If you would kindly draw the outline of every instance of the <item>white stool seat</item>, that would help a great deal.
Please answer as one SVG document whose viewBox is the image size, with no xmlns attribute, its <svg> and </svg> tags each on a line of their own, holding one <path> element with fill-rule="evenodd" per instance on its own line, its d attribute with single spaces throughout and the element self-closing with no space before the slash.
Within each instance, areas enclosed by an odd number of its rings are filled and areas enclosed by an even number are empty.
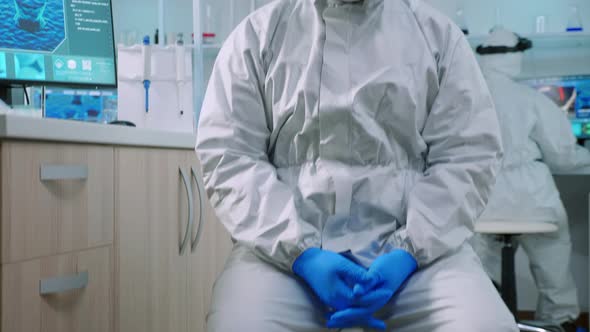
<svg viewBox="0 0 590 332">
<path fill-rule="evenodd" d="M 507 235 L 526 234 L 535 234 L 556 232 L 558 229 L 557 225 L 549 222 L 536 222 L 516 220 L 480 220 L 475 223 L 475 232 L 485 234 Z"/>
</svg>

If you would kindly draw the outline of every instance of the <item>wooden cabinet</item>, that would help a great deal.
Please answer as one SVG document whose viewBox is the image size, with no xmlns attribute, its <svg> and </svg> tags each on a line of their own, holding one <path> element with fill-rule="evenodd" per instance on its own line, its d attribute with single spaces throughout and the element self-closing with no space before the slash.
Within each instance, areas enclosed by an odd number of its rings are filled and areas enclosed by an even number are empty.
<svg viewBox="0 0 590 332">
<path fill-rule="evenodd" d="M 114 154 L 113 147 L 9 141 L 2 141 L 0 163 L 1 173 L 1 228 L 0 244 L 1 252 L 1 328 L 3 332 L 44 331 L 110 331 L 113 325 L 113 276 L 112 253 L 114 218 Z"/>
<path fill-rule="evenodd" d="M 188 195 L 180 171 L 185 162 L 186 153 L 176 151 L 127 148 L 121 148 L 116 151 L 117 174 L 116 184 L 116 230 L 117 238 L 116 243 L 117 257 L 118 331 L 187 331 L 186 313 L 187 273 L 187 256 L 180 253 L 180 245 L 187 231 L 188 215 Z"/>
<path fill-rule="evenodd" d="M 111 246 L 17 263 L 2 265 L 2 332 L 81 332 L 102 332 L 112 330 L 113 315 L 112 296 L 112 251 Z"/>
<path fill-rule="evenodd" d="M 198 171 L 200 167 L 192 151 L 184 151 L 130 148 L 118 148 L 116 152 L 116 214 L 116 291 L 117 295 L 116 331 L 189 331 L 193 332 L 204 331 L 206 314 L 208 310 L 211 291 L 215 279 L 225 260 L 225 252 L 217 251 L 217 247 L 230 248 L 229 237 L 224 237 L 205 196 Z M 217 244 L 216 237 L 224 238 L 225 245 Z"/>
<path fill-rule="evenodd" d="M 189 286 L 188 297 L 189 319 L 189 332 L 204 332 L 206 328 L 206 318 L 211 300 L 213 287 L 215 281 L 225 265 L 225 261 L 231 251 L 232 243 L 230 238 L 225 229 L 217 219 L 206 195 L 199 171 L 200 167 L 195 155 L 189 157 L 189 163 L 193 170 L 192 185 L 195 191 L 200 190 L 200 195 L 203 199 L 195 198 L 196 204 L 200 208 L 197 212 L 197 219 L 200 223 L 200 234 L 191 250 L 188 272 Z M 195 231 L 192 236 L 197 236 Z"/>
<path fill-rule="evenodd" d="M 2 147 L 2 205 L 2 264 L 112 244 L 113 238 L 113 195 L 114 191 L 113 148 L 106 147 L 65 144 L 49 144 L 22 142 L 3 142 Z"/>
<path fill-rule="evenodd" d="M 199 166 L 194 150 L 145 148 L 14 141 L 2 141 L 0 145 L 0 226 L 1 332 L 78 332 L 131 331 L 154 332 L 168 331 L 193 332 L 205 331 L 205 321 L 211 298 L 212 287 L 232 246 L 229 236 L 217 220 L 204 191 Z"/>
</svg>

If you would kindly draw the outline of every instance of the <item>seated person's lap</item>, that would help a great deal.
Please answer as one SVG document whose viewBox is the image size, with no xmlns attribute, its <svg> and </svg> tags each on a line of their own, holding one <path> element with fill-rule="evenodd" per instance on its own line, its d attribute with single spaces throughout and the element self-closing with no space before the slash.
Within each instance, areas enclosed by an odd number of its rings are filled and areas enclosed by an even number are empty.
<svg viewBox="0 0 590 332">
<path fill-rule="evenodd" d="M 479 261 L 470 246 L 465 245 L 460 251 L 450 256 L 440 259 L 431 265 L 418 271 L 405 286 L 377 316 L 387 321 L 388 327 L 397 332 L 415 332 L 426 331 L 455 332 L 459 331 L 498 332 L 516 331 L 514 321 L 490 281 L 481 268 Z M 323 327 L 325 323 L 325 309 L 305 284 L 290 274 L 285 273 L 262 261 L 245 247 L 235 246 L 224 271 L 216 283 L 208 323 L 208 332 L 234 331 L 289 332 L 314 332 L 329 331 Z"/>
</svg>

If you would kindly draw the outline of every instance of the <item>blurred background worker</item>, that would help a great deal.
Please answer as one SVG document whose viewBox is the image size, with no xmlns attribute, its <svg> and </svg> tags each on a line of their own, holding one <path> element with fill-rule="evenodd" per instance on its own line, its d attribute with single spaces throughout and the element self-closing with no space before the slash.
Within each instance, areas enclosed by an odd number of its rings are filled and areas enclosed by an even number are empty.
<svg viewBox="0 0 590 332">
<path fill-rule="evenodd" d="M 525 251 L 530 261 L 530 269 L 539 292 L 536 320 L 560 325 L 567 331 L 576 331 L 572 323 L 579 315 L 577 292 L 570 269 L 571 244 L 567 216 L 551 173 L 590 173 L 590 152 L 578 145 L 571 131 L 571 126 L 565 113 L 543 94 L 515 81 L 521 70 L 524 51 L 532 47 L 531 42 L 499 26 L 493 30 L 484 44 L 477 48 L 482 69 L 496 106 L 505 152 L 502 168 L 488 206 L 480 219 L 495 220 L 553 221 L 559 228 L 558 232 L 539 235 L 524 235 L 517 238 L 518 243 Z M 488 272 L 497 280 L 500 272 L 501 243 L 490 236 L 478 236 L 475 241 L 477 250 Z"/>
</svg>

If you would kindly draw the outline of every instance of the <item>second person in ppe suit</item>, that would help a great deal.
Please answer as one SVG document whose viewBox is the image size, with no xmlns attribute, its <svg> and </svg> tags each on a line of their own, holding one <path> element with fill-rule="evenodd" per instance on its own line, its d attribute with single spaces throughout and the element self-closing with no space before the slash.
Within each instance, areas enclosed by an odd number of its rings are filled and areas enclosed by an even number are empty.
<svg viewBox="0 0 590 332">
<path fill-rule="evenodd" d="M 208 195 L 220 219 L 235 240 L 234 250 L 216 284 L 207 324 L 208 331 L 315 332 L 331 328 L 379 328 L 397 332 L 516 331 L 516 324 L 498 295 L 467 240 L 472 236 L 473 222 L 484 209 L 502 153 L 494 106 L 473 54 L 461 31 L 448 19 L 419 0 L 282 0 L 273 2 L 252 14 L 232 32 L 219 54 L 209 84 L 200 119 L 196 149 L 202 164 Z"/>
<path fill-rule="evenodd" d="M 553 222 L 560 228 L 556 233 L 537 235 L 524 235 L 517 238 L 518 243 L 524 250 L 529 258 L 531 271 L 539 291 L 536 319 L 558 325 L 564 324 L 567 330 L 575 330 L 570 322 L 579 316 L 577 292 L 570 270 L 571 245 L 567 217 L 551 173 L 590 173 L 590 152 L 576 144 L 566 113 L 541 93 L 515 81 L 521 70 L 524 50 L 531 45 L 505 28 L 495 28 L 484 44 L 476 50 L 481 54 L 480 62 L 497 110 L 505 152 L 504 160 L 488 205 L 481 218 L 495 220 L 516 220 Z M 497 280 L 500 273 L 501 244 L 488 236 L 478 236 L 475 240 L 476 248 L 490 274 Z"/>
</svg>

